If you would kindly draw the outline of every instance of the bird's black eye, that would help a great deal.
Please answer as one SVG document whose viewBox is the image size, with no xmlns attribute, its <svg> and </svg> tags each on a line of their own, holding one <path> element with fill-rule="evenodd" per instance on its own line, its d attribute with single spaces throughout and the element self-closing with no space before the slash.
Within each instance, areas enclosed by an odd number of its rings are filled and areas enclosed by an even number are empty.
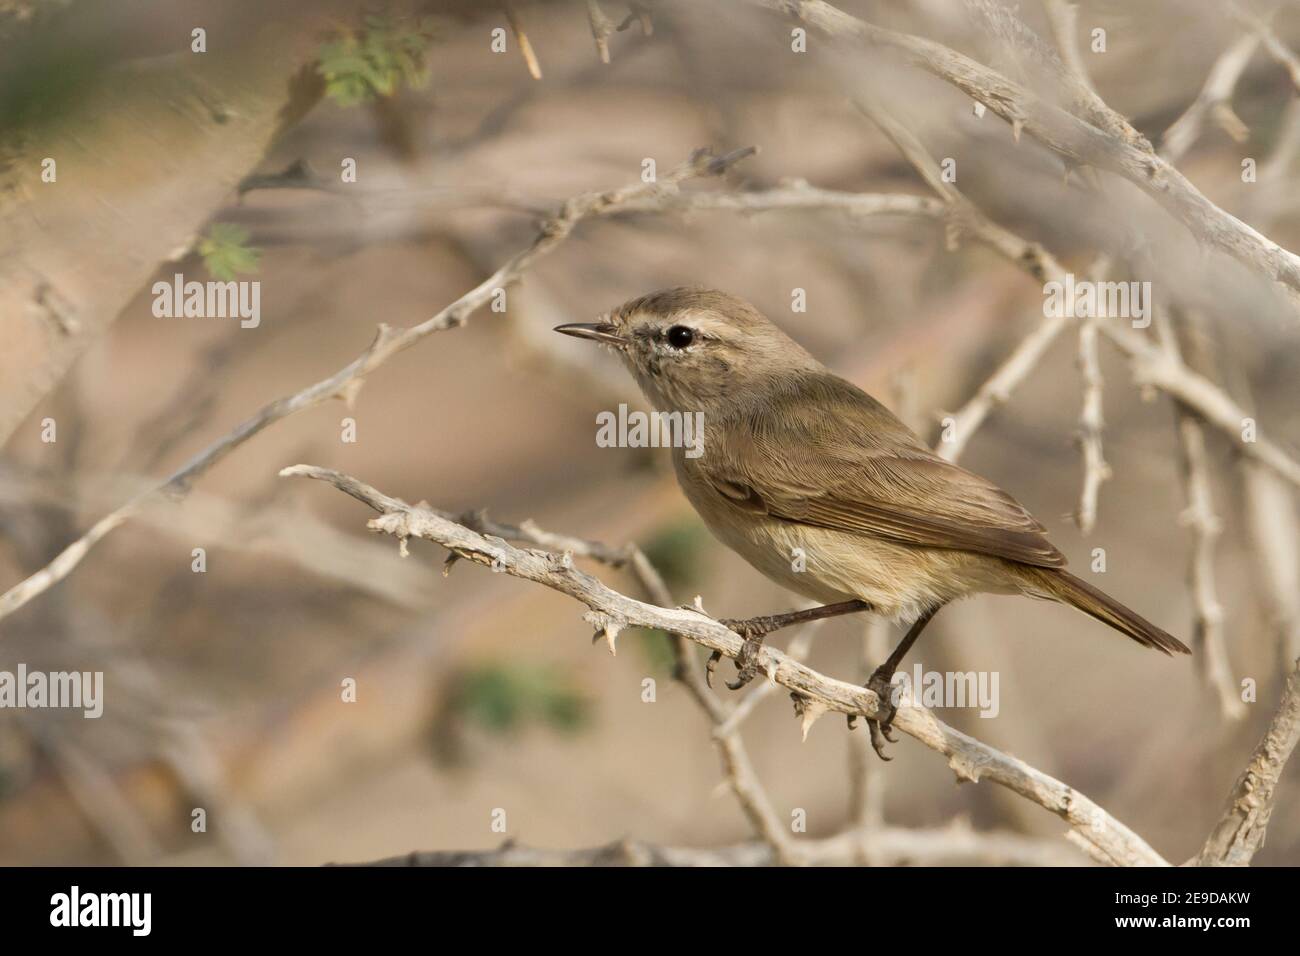
<svg viewBox="0 0 1300 956">
<path fill-rule="evenodd" d="M 695 334 L 691 328 L 681 325 L 675 325 L 668 329 L 666 336 L 667 341 L 670 346 L 676 349 L 684 349 L 690 346 L 694 340 Z"/>
</svg>

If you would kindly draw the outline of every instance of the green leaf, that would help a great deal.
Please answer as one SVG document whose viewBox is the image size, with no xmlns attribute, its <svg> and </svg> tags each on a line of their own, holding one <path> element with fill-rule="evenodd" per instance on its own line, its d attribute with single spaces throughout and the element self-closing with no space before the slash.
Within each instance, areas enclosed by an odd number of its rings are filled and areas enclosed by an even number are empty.
<svg viewBox="0 0 1300 956">
<path fill-rule="evenodd" d="M 214 223 L 198 244 L 198 249 L 208 271 L 214 278 L 224 281 L 233 280 L 237 273 L 256 272 L 261 251 L 247 245 L 249 234 L 245 228 L 229 223 Z"/>
<path fill-rule="evenodd" d="M 326 95 L 342 106 L 349 106 L 380 96 L 391 96 L 404 84 L 411 87 L 421 87 L 428 81 L 429 73 L 425 59 L 427 48 L 435 33 L 432 21 L 424 19 L 413 22 L 395 21 L 385 16 L 366 16 L 362 30 L 345 29 L 338 37 L 322 44 L 318 52 L 318 71 L 326 82 Z"/>
<path fill-rule="evenodd" d="M 684 587 L 698 578 L 701 550 L 707 540 L 702 525 L 694 519 L 686 519 L 661 527 L 642 548 L 646 556 L 659 572 L 670 589 Z"/>
<path fill-rule="evenodd" d="M 450 706 L 452 712 L 493 732 L 503 733 L 516 731 L 530 723 L 539 723 L 569 733 L 586 725 L 590 716 L 590 701 L 564 674 L 552 668 L 506 663 L 492 663 L 479 666 L 460 675 L 453 683 Z"/>
</svg>

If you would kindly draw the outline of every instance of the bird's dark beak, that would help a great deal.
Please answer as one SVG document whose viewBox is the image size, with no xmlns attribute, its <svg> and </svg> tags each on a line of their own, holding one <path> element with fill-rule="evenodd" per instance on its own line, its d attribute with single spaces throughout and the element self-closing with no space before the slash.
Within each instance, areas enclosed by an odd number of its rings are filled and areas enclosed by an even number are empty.
<svg viewBox="0 0 1300 956">
<path fill-rule="evenodd" d="M 626 340 L 618 334 L 617 327 L 610 323 L 603 322 L 599 323 L 572 323 L 555 327 L 554 331 L 580 338 L 587 339 L 619 347 L 626 345 Z"/>
</svg>

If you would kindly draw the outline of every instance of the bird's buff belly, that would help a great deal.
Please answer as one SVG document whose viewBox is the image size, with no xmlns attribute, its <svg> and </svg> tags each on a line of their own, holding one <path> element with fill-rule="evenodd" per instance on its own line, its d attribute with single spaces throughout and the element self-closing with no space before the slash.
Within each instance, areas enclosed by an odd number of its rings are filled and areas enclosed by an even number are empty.
<svg viewBox="0 0 1300 956">
<path fill-rule="evenodd" d="M 1007 592 L 1001 559 L 960 551 L 915 547 L 849 533 L 751 516 L 747 522 L 706 521 L 713 533 L 770 579 L 812 600 L 829 604 L 858 598 L 870 604 L 881 615 L 903 622 L 911 622 L 925 610 L 976 592 Z"/>
</svg>

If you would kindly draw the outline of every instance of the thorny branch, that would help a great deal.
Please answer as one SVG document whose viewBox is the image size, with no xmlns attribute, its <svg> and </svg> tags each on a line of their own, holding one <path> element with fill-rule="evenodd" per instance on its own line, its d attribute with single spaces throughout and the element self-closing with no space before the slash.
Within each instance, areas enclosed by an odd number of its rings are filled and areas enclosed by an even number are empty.
<svg viewBox="0 0 1300 956">
<path fill-rule="evenodd" d="M 583 193 L 564 202 L 556 214 L 542 223 L 539 232 L 530 245 L 513 256 L 486 279 L 432 317 L 413 327 L 401 329 L 382 324 L 368 349 L 337 372 L 293 394 L 271 402 L 219 440 L 203 449 L 156 487 L 138 495 L 97 522 L 46 566 L 0 595 L 0 620 L 7 616 L 69 575 L 100 541 L 156 499 L 184 497 L 193 482 L 240 445 L 281 419 L 339 397 L 352 406 L 366 376 L 391 358 L 434 333 L 463 326 L 474 311 L 488 303 L 497 291 L 517 282 L 532 265 L 564 241 L 582 220 L 611 214 L 630 204 L 670 201 L 681 183 L 694 178 L 720 175 L 757 150 L 750 146 L 717 157 L 702 149 L 652 183 L 639 182 L 610 191 Z"/>
<path fill-rule="evenodd" d="M 1096 525 L 1100 487 L 1111 475 L 1111 470 L 1104 457 L 1103 442 L 1104 417 L 1103 412 L 1103 381 L 1099 362 L 1097 322 L 1091 318 L 1083 318 L 1080 325 L 1078 340 L 1078 359 L 1083 387 L 1083 399 L 1079 422 L 1078 438 L 1084 461 L 1085 474 L 1076 521 L 1081 532 L 1088 535 Z"/>
<path fill-rule="evenodd" d="M 1236 142 L 1243 142 L 1250 132 L 1232 108 L 1232 99 L 1237 83 L 1260 45 L 1259 35 L 1247 31 L 1232 42 L 1214 62 L 1200 91 L 1189 107 L 1169 126 L 1162 137 L 1160 153 L 1169 162 L 1179 161 L 1199 138 L 1207 118 L 1215 123 Z"/>
<path fill-rule="evenodd" d="M 1213 569 L 1214 542 L 1218 527 L 1211 501 L 1200 410 L 1175 396 L 1189 504 L 1185 516 L 1195 535 L 1189 580 L 1197 611 L 1198 661 L 1207 686 L 1215 693 L 1222 715 L 1237 719 L 1245 714 L 1232 678 L 1223 631 L 1223 613 L 1216 596 Z M 1049 268 L 1059 274 L 1059 267 L 1045 254 L 1031 259 L 1015 254 L 1018 240 L 981 213 L 937 174 L 938 166 L 916 137 L 890 116 L 881 104 L 869 101 L 859 106 L 878 124 L 921 176 L 947 202 L 963 210 L 971 232 L 1040 279 Z M 1081 530 L 1087 533 L 1095 523 L 1099 485 L 1111 475 L 1102 453 L 1101 377 L 1096 346 L 1098 323 L 1085 317 L 1080 325 L 1079 358 L 1084 380 L 1084 401 L 1080 424 L 1080 439 L 1085 461 L 1085 480 L 1077 516 Z M 1058 323 L 1044 323 L 1030 336 L 969 404 L 967 426 L 956 435 L 949 434 L 948 448 L 953 459 L 996 400 L 1005 400 L 1008 390 L 1028 374 L 1060 327 Z M 1193 376 L 1173 341 L 1162 311 L 1158 330 L 1164 330 L 1163 357 L 1179 375 Z M 1240 439 L 1244 414 L 1220 418 L 1220 425 Z M 1104 275 L 1110 261 L 1105 257 L 1092 271 Z M 1216 399 L 1232 404 L 1230 397 L 1216 388 Z M 1208 379 L 1195 375 L 1203 385 L 1213 386 Z M 1127 341 L 1134 346 L 1141 341 L 1133 335 Z"/>
<path fill-rule="evenodd" d="M 1146 193 L 1184 225 L 1204 245 L 1220 250 L 1259 274 L 1283 284 L 1295 298 L 1300 292 L 1300 258 L 1214 204 L 1140 136 L 1136 141 L 1116 131 L 1128 129 L 1128 122 L 1098 101 L 1089 103 L 1092 110 L 1104 109 L 1104 123 L 1095 116 L 1084 119 L 1046 101 L 993 70 L 936 41 L 876 26 L 851 15 L 822 0 L 739 0 L 747 4 L 793 15 L 827 37 L 871 50 L 890 49 L 902 55 L 906 61 L 950 83 L 1009 122 L 1016 140 L 1023 130 L 1071 164 L 1088 165 L 1116 173 Z"/>
<path fill-rule="evenodd" d="M 1264 843 L 1265 832 L 1275 801 L 1277 784 L 1287 761 L 1300 739 L 1300 661 L 1298 659 L 1285 687 L 1279 708 L 1229 796 L 1227 809 L 1208 839 L 1197 861 L 1201 865 L 1246 866 Z"/>
<path fill-rule="evenodd" d="M 1300 488 L 1300 464 L 1279 445 L 1257 433 L 1253 441 L 1241 441 L 1243 424 L 1251 416 L 1224 390 L 1127 326 L 1112 322 L 1098 322 L 1095 327 L 1115 344 L 1128 358 L 1137 384 L 1158 388 L 1194 411 L 1234 440 L 1242 453 L 1263 463 L 1288 482 Z M 859 108 L 883 129 L 907 159 L 955 211 L 960 231 L 981 241 L 1039 281 L 1064 281 L 1067 271 L 1053 255 L 1037 243 L 1029 242 L 994 222 L 950 184 L 937 177 L 937 164 L 916 137 L 887 113 L 879 103 L 859 99 Z M 1026 378 L 1061 331 L 1073 320 L 1062 314 L 1043 318 L 961 410 L 951 416 L 949 434 L 936 450 L 948 460 L 955 460 L 991 411 L 1008 400 L 1011 392 Z"/>
<path fill-rule="evenodd" d="M 584 618 L 612 645 L 620 631 L 632 626 L 663 629 L 735 659 L 744 643 L 741 637 L 699 610 L 655 607 L 614 591 L 573 564 L 573 555 L 517 548 L 499 538 L 485 536 L 425 508 L 414 507 L 334 470 L 299 464 L 282 470 L 280 475 L 310 477 L 327 482 L 381 513 L 367 527 L 405 541 L 413 537 L 433 541 L 464 558 L 546 586 L 579 600 L 590 608 Z M 1055 813 L 1070 824 L 1069 838 L 1098 859 L 1117 865 L 1168 865 L 1144 840 L 1083 794 L 1026 764 L 946 725 L 921 706 L 900 707 L 893 726 L 948 758 L 949 765 L 962 781 L 986 779 L 999 783 Z M 828 712 L 872 716 L 880 711 L 880 703 L 873 692 L 820 674 L 775 649 L 764 647 L 759 656 L 759 670 L 797 696 L 807 724 Z"/>
<path fill-rule="evenodd" d="M 587 0 L 588 19 L 599 57 L 602 63 L 608 64 L 610 60 L 608 41 L 609 36 L 615 31 L 614 25 L 604 13 L 599 4 L 598 0 Z"/>
<path fill-rule="evenodd" d="M 1192 532 L 1192 547 L 1188 565 L 1188 582 L 1195 610 L 1194 650 L 1198 668 L 1208 689 L 1215 694 L 1221 714 L 1229 720 L 1245 717 L 1246 709 L 1232 675 L 1228 658 L 1224 627 L 1225 612 L 1218 598 L 1214 569 L 1217 540 L 1221 532 L 1221 523 L 1215 511 L 1204 429 L 1198 414 L 1182 405 L 1175 405 L 1175 419 L 1182 456 L 1183 481 L 1187 505 L 1179 520 Z M 1166 309 L 1156 311 L 1156 326 L 1163 347 L 1173 360 L 1189 362 L 1203 372 L 1208 374 L 1208 346 L 1199 340 L 1205 331 L 1195 326 L 1192 314 L 1181 315 L 1177 329 Z M 1186 357 L 1180 339 L 1186 343 Z"/>
<path fill-rule="evenodd" d="M 370 862 L 370 866 L 467 867 L 592 866 L 753 867 L 774 865 L 780 862 L 772 847 L 760 841 L 715 848 L 676 847 L 648 844 L 640 841 L 620 840 L 602 846 L 557 850 L 528 847 L 508 841 L 496 849 L 481 851 L 422 851 Z M 1060 843 L 1009 833 L 978 833 L 959 823 L 941 828 L 882 827 L 871 832 L 873 862 L 883 866 L 912 865 L 1052 866 L 1077 864 L 1077 855 Z M 843 834 L 828 838 L 799 841 L 802 863 L 825 866 L 849 866 L 860 862 L 853 835 Z"/>
<path fill-rule="evenodd" d="M 1300 59 L 1276 37 L 1270 25 L 1272 11 L 1263 17 L 1254 15 L 1234 2 L 1230 8 L 1233 16 L 1248 28 L 1228 46 L 1213 64 L 1201 89 L 1194 101 L 1163 134 L 1160 154 L 1170 162 L 1177 162 L 1196 142 L 1207 119 L 1215 123 L 1236 142 L 1245 142 L 1250 131 L 1232 108 L 1232 98 L 1237 84 L 1262 42 L 1271 56 L 1287 69 L 1293 83 L 1300 89 Z"/>
<path fill-rule="evenodd" d="M 540 65 L 532 45 L 512 2 L 505 0 L 503 7 L 508 21 L 528 70 L 533 79 L 539 80 L 543 77 Z"/>
<path fill-rule="evenodd" d="M 325 481 L 380 513 L 366 524 L 371 530 L 397 537 L 403 549 L 411 536 L 431 541 L 462 557 L 569 595 L 587 605 L 586 619 L 614 650 L 618 632 L 631 626 L 658 628 L 735 658 L 744 640 L 701 610 L 650 606 L 611 589 L 573 564 L 574 554 L 518 549 L 499 537 L 483 535 L 428 508 L 408 505 L 336 470 L 298 464 L 281 470 L 281 477 L 301 476 Z M 943 724 L 928 710 L 909 701 L 895 716 L 895 726 L 946 757 L 959 780 L 975 782 L 986 777 L 1052 811 L 1072 825 L 1066 837 L 1100 861 L 1119 865 L 1167 865 L 1166 861 L 1133 832 L 1079 792 L 1022 762 Z M 1244 865 L 1262 844 L 1280 775 L 1300 736 L 1300 660 L 1269 728 L 1233 791 L 1228 812 L 1212 834 L 1198 861 L 1207 864 Z M 872 717 L 881 705 L 873 692 L 824 676 L 774 648 L 762 648 L 759 668 L 773 682 L 791 690 L 807 725 L 828 711 Z M 760 829 L 777 862 L 814 862 L 798 844 Z M 601 546 L 579 548 L 587 554 L 615 553 Z M 553 537 L 533 529 L 534 536 Z M 661 584 L 652 587 L 666 596 Z M 749 796 L 763 798 L 760 790 Z"/>
<path fill-rule="evenodd" d="M 841 857 L 841 845 L 834 841 L 813 847 L 793 842 L 773 809 L 756 774 L 738 729 L 760 700 L 778 685 L 762 681 L 734 704 L 725 703 L 708 689 L 691 643 L 679 635 L 672 635 L 676 662 L 675 675 L 713 724 L 712 739 L 718 750 L 727 780 L 756 833 L 765 841 L 769 863 L 833 865 Z M 905 829 L 890 830 L 871 842 L 870 860 L 878 865 L 893 859 L 915 862 L 940 859 L 1010 865 L 1077 862 L 1073 855 L 1046 841 L 1012 835 L 970 833 L 969 828 L 956 826 L 929 834 L 920 832 L 915 839 L 904 838 Z M 609 567 L 630 570 L 646 594 L 660 607 L 672 606 L 672 597 L 659 572 L 634 542 L 617 549 L 600 542 L 542 530 L 529 520 L 516 525 L 493 521 L 483 509 L 458 515 L 429 508 L 434 513 L 485 535 L 534 544 L 597 561 Z M 528 850 L 523 858 L 511 851 L 489 865 L 528 865 L 523 859 L 570 860 L 575 866 L 592 852 L 602 855 L 608 848 L 557 855 Z M 801 661 L 819 622 L 801 630 L 789 644 L 789 656 Z M 948 833 L 956 842 L 943 850 L 932 837 L 940 833 Z M 445 575 L 460 556 L 450 551 L 444 565 Z M 443 857 L 421 855 L 424 865 Z M 672 858 L 693 859 L 676 854 Z"/>
<path fill-rule="evenodd" d="M 1232 15 L 1247 27 L 1262 43 L 1269 56 L 1286 71 L 1295 91 L 1300 92 L 1300 58 L 1278 38 L 1267 19 L 1259 17 L 1234 0 L 1229 7 Z"/>
<path fill-rule="evenodd" d="M 1083 390 L 1078 439 L 1084 463 L 1084 480 L 1080 494 L 1080 504 L 1074 516 L 1082 534 L 1088 535 L 1095 527 L 1101 485 L 1113 475 L 1104 457 L 1104 382 L 1100 365 L 1096 317 L 1083 317 L 1078 332 L 1078 360 Z M 1044 7 L 1061 60 L 1060 68 L 1076 87 L 1082 85 L 1095 99 L 1088 102 L 1101 102 L 1078 53 L 1077 6 L 1070 0 L 1044 0 Z M 1102 273 L 1110 262 L 1105 258 L 1094 265 L 1093 272 Z M 1131 127 L 1126 127 L 1122 134 L 1132 133 Z"/>
<path fill-rule="evenodd" d="M 718 750 L 728 782 L 755 831 L 769 846 L 776 861 L 785 864 L 797 862 L 788 836 L 762 788 L 737 728 L 741 715 L 741 707 L 722 703 L 707 687 L 697 659 L 686 640 L 674 634 L 675 679 L 681 682 L 714 726 L 713 741 Z M 483 510 L 458 516 L 430 508 L 426 503 L 417 506 L 427 508 L 439 516 L 485 535 L 506 540 L 540 545 L 545 548 L 595 560 L 609 567 L 629 569 L 648 596 L 660 607 L 673 604 L 670 592 L 657 570 L 639 547 L 632 543 L 620 548 L 613 548 L 603 543 L 542 530 L 529 520 L 515 526 L 491 521 Z M 461 555 L 450 550 L 443 566 L 445 575 Z M 612 653 L 615 649 L 616 631 L 605 630 L 603 634 Z"/>
<path fill-rule="evenodd" d="M 613 647 L 619 629 L 632 625 L 661 627 L 677 637 L 679 675 L 713 720 L 716 740 L 743 808 L 766 843 L 699 852 L 625 843 L 549 857 L 624 857 L 626 862 L 753 859 L 771 862 L 830 862 L 841 849 L 836 841 L 790 841 L 758 785 L 735 729 L 760 692 L 780 683 L 799 695 L 807 725 L 828 710 L 868 715 L 877 709 L 874 694 L 822 676 L 775 650 L 764 650 L 761 664 L 772 680 L 736 705 L 724 705 L 705 688 L 687 639 L 734 656 L 741 639 L 700 612 L 669 611 L 667 590 L 639 549 L 613 549 L 524 525 L 499 525 L 480 513 L 458 516 L 403 504 L 338 473 L 298 465 L 284 471 L 327 480 L 382 512 L 370 525 L 401 538 L 424 537 L 450 548 L 449 560 L 500 561 L 505 571 L 575 596 L 591 609 L 587 617 Z M 1063 85 L 1071 112 L 1047 104 L 1010 81 L 937 43 L 871 26 L 819 1 L 749 0 L 762 6 L 789 10 L 830 35 L 900 50 L 912 62 L 959 87 L 1010 121 L 1017 139 L 1022 129 L 1062 155 L 1068 164 L 1091 163 L 1137 184 L 1189 227 L 1202 242 L 1295 289 L 1300 287 L 1300 259 L 1213 205 L 1169 165 L 1196 139 L 1204 115 L 1214 116 L 1232 132 L 1230 98 L 1237 79 L 1260 43 L 1296 77 L 1295 56 L 1279 44 L 1264 20 L 1244 15 L 1249 31 L 1220 58 L 1197 102 L 1166 134 L 1162 158 L 1100 99 L 1064 39 L 1073 36 L 1072 8 L 1059 0 L 1045 0 L 1064 59 L 1027 44 L 1034 67 L 1051 69 Z M 681 197 L 671 191 L 683 179 L 720 172 L 749 151 L 713 160 L 697 155 L 653 187 L 638 186 L 571 199 L 531 245 L 468 294 L 423 324 L 398 332 L 384 325 L 368 351 L 328 379 L 268 406 L 166 480 L 100 521 L 43 570 L 0 597 L 0 619 L 69 574 L 92 547 L 155 496 L 184 496 L 191 481 L 232 449 L 277 419 L 335 397 L 352 401 L 366 373 L 429 333 L 459 325 L 496 290 L 513 281 L 582 219 L 611 212 L 690 208 L 741 211 L 834 208 L 858 217 L 895 214 L 946 222 L 951 245 L 965 232 L 987 243 L 1042 282 L 1065 274 L 1051 254 L 996 225 L 935 174 L 937 167 L 916 138 L 880 111 L 867 109 L 941 197 L 877 196 L 816 190 L 801 181 L 768 191 Z M 1069 820 L 1071 838 L 1105 862 L 1164 863 L 1144 842 L 1079 794 L 1015 760 L 946 727 L 925 710 L 902 710 L 895 725 L 945 755 L 963 780 L 987 776 Z M 1082 428 L 1088 468 L 1079 521 L 1086 528 L 1105 465 L 1098 440 L 1092 455 L 1086 439 L 1100 435 L 1100 390 L 1096 372 L 1096 333 L 1099 329 L 1129 356 L 1138 381 L 1167 391 L 1180 406 L 1239 439 L 1244 410 L 1216 384 L 1188 369 L 1176 352 L 1154 348 L 1122 326 L 1084 323 L 1079 332 L 1086 387 Z M 1227 812 L 1199 857 L 1201 863 L 1246 863 L 1262 843 L 1278 776 L 1296 741 L 1300 719 L 1299 668 L 1287 683 L 1282 706 L 1235 789 Z M 983 420 L 1021 382 L 1069 320 L 1042 322 L 956 417 L 955 440 L 940 449 L 954 459 Z M 570 554 L 586 555 L 614 567 L 629 565 L 660 609 L 631 600 L 572 567 Z M 1294 485 L 1300 485 L 1300 465 L 1279 447 L 1262 439 L 1239 447 Z M 968 3 L 998 16 L 1008 43 L 1027 41 L 1017 18 L 994 0 Z M 915 835 L 912 852 L 924 845 L 924 832 L 873 828 L 873 859 L 889 859 L 891 836 Z M 588 0 L 589 21 L 603 61 L 611 26 L 594 0 Z M 507 3 L 508 15 L 531 73 L 541 76 L 531 46 Z M 547 853 L 509 846 L 488 853 L 517 864 Z M 566 552 L 564 556 L 512 548 L 499 539 L 522 541 Z M 1015 845 L 1006 857 L 1033 856 L 1039 848 Z M 424 854 L 395 862 L 422 862 Z"/>
<path fill-rule="evenodd" d="M 1198 660 L 1205 683 L 1215 693 L 1221 714 L 1234 720 L 1245 714 L 1233 681 L 1223 633 L 1223 613 L 1216 596 L 1213 569 L 1214 541 L 1219 529 L 1212 506 L 1201 422 L 1206 419 L 1202 405 L 1185 399 L 1185 394 L 1165 388 L 1176 401 L 1180 440 L 1189 504 L 1184 516 L 1195 534 L 1188 578 L 1197 610 Z M 921 144 L 878 103 L 868 103 L 863 110 L 876 121 L 919 173 L 949 203 L 961 203 L 970 232 L 1040 279 L 1047 272 L 1059 281 L 1061 269 L 1045 252 L 1033 259 L 1015 253 L 1017 239 L 969 204 L 953 186 L 937 176 L 937 164 Z M 1085 463 L 1085 479 L 1078 516 L 1079 526 L 1086 534 L 1095 524 L 1098 489 L 1111 472 L 1102 455 L 1101 377 L 1096 351 L 1097 321 L 1085 318 L 1080 325 L 1080 363 L 1084 379 L 1084 399 L 1080 435 Z M 1030 372 L 1061 327 L 1061 320 L 1048 319 L 1035 330 L 952 422 L 954 428 L 939 450 L 953 461 L 990 409 Z M 1229 411 L 1236 403 L 1209 380 L 1189 369 L 1167 330 L 1161 348 L 1155 349 L 1127 330 L 1110 324 L 1104 327 L 1133 358 L 1135 372 L 1146 383 L 1152 357 L 1159 354 L 1170 377 L 1178 379 L 1185 392 L 1193 381 L 1202 400 L 1211 398 L 1218 407 L 1217 424 L 1239 441 L 1246 413 Z M 1281 458 L 1290 461 L 1279 448 L 1266 447 L 1263 454 Z M 1100 276 L 1108 269 L 1108 259 L 1104 259 L 1092 270 Z M 1162 309 L 1159 330 L 1166 327 Z M 1256 450 L 1246 443 L 1247 454 Z"/>
</svg>

